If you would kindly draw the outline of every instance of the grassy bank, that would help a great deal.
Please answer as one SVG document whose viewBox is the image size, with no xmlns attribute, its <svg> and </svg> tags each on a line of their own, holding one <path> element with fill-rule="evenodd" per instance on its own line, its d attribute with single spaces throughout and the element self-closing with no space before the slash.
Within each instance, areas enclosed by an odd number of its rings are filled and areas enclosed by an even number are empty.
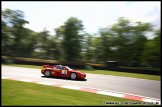
<svg viewBox="0 0 162 107">
<path fill-rule="evenodd" d="M 133 101 L 135 100 L 123 99 L 125 98 L 120 98 L 109 96 L 91 93 L 74 90 L 66 89 L 52 86 L 48 86 L 39 84 L 23 82 L 19 81 L 10 80 L 2 79 L 2 94 L 1 99 L 2 97 L 1 103 L 2 101 L 2 106 L 32 106 L 46 106 L 73 105 L 89 105 L 87 106 L 93 105 L 97 105 L 102 106 L 103 104 L 103 102 L 110 101 L 119 101 L 117 102 L 124 101 Z"/>
</svg>

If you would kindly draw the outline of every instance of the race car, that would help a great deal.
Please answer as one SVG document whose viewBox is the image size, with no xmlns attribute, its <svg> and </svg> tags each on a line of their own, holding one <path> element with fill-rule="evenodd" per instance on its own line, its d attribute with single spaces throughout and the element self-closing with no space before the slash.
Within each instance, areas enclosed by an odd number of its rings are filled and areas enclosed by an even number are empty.
<svg viewBox="0 0 162 107">
<path fill-rule="evenodd" d="M 44 76 L 48 77 L 52 76 L 59 77 L 63 77 L 70 78 L 74 80 L 75 79 L 85 79 L 86 75 L 86 74 L 81 72 L 77 70 L 74 70 L 68 67 L 69 66 L 57 65 L 52 66 L 50 65 L 43 65 L 43 67 L 41 71 L 42 74 L 44 74 Z"/>
</svg>

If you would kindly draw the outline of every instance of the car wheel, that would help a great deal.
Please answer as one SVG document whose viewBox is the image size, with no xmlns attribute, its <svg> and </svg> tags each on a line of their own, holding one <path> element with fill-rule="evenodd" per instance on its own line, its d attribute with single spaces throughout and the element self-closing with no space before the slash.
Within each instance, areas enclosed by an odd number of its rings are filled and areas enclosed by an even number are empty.
<svg viewBox="0 0 162 107">
<path fill-rule="evenodd" d="M 51 75 L 49 70 L 46 70 L 44 75 L 47 77 L 49 77 Z"/>
<path fill-rule="evenodd" d="M 76 79 L 77 77 L 76 73 L 71 73 L 70 76 L 71 79 Z"/>
</svg>

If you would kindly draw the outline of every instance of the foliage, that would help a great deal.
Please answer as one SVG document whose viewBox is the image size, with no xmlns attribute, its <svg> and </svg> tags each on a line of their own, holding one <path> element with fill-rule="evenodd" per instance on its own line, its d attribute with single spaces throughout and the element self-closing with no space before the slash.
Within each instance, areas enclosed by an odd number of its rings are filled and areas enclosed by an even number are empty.
<svg viewBox="0 0 162 107">
<path fill-rule="evenodd" d="M 155 34 L 156 36 L 153 40 L 149 40 L 145 43 L 143 52 L 142 53 L 141 57 L 141 61 L 144 65 L 148 65 L 152 67 L 152 66 L 156 66 L 161 67 L 160 60 L 161 62 L 160 58 L 161 60 L 160 55 L 161 54 L 160 51 L 161 53 L 160 48 L 161 50 L 160 45 L 161 40 L 160 42 L 161 38 L 160 40 L 161 37 L 160 34 L 161 36 L 160 32 L 160 28 L 159 30 L 157 30 Z"/>
<path fill-rule="evenodd" d="M 79 60 L 81 57 L 80 53 L 81 53 L 82 48 L 81 44 L 83 37 L 80 33 L 83 29 L 83 26 L 81 21 L 74 17 L 72 17 L 68 19 L 64 24 L 64 25 L 57 29 L 57 33 L 55 34 L 61 35 L 62 33 L 62 39 L 63 37 L 62 43 L 62 47 L 64 51 L 64 56 L 66 61 L 79 61 Z"/>
<path fill-rule="evenodd" d="M 54 29 L 56 34 L 52 36 L 49 31 L 45 29 L 40 32 L 36 32 L 24 27 L 25 24 L 30 23 L 24 19 L 24 13 L 19 10 L 14 10 L 6 9 L 2 11 L 2 46 L 1 44 L 2 50 L 2 55 L 5 56 L 30 57 L 45 59 L 49 59 L 61 61 L 80 62 L 103 63 L 107 61 L 111 61 L 113 60 L 118 61 L 121 66 L 139 66 L 143 65 L 147 66 L 149 65 L 157 67 L 160 67 L 160 33 L 160 29 L 155 31 L 150 23 L 138 22 L 133 22 L 126 18 L 122 17 L 118 18 L 117 22 L 108 27 L 103 28 L 98 30 L 100 31 L 96 34 L 88 34 L 87 32 L 83 32 L 83 26 L 82 21 L 75 17 L 71 17 L 67 19 L 64 24 L 59 27 Z M 155 37 L 152 39 L 148 39 L 147 36 L 148 33 Z"/>
</svg>

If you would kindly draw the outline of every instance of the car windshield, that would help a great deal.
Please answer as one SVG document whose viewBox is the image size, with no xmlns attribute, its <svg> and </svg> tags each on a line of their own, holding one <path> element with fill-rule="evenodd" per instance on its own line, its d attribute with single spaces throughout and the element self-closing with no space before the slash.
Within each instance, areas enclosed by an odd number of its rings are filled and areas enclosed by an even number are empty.
<svg viewBox="0 0 162 107">
<path fill-rule="evenodd" d="M 69 70 L 74 70 L 72 69 L 67 66 L 65 67 Z"/>
</svg>

